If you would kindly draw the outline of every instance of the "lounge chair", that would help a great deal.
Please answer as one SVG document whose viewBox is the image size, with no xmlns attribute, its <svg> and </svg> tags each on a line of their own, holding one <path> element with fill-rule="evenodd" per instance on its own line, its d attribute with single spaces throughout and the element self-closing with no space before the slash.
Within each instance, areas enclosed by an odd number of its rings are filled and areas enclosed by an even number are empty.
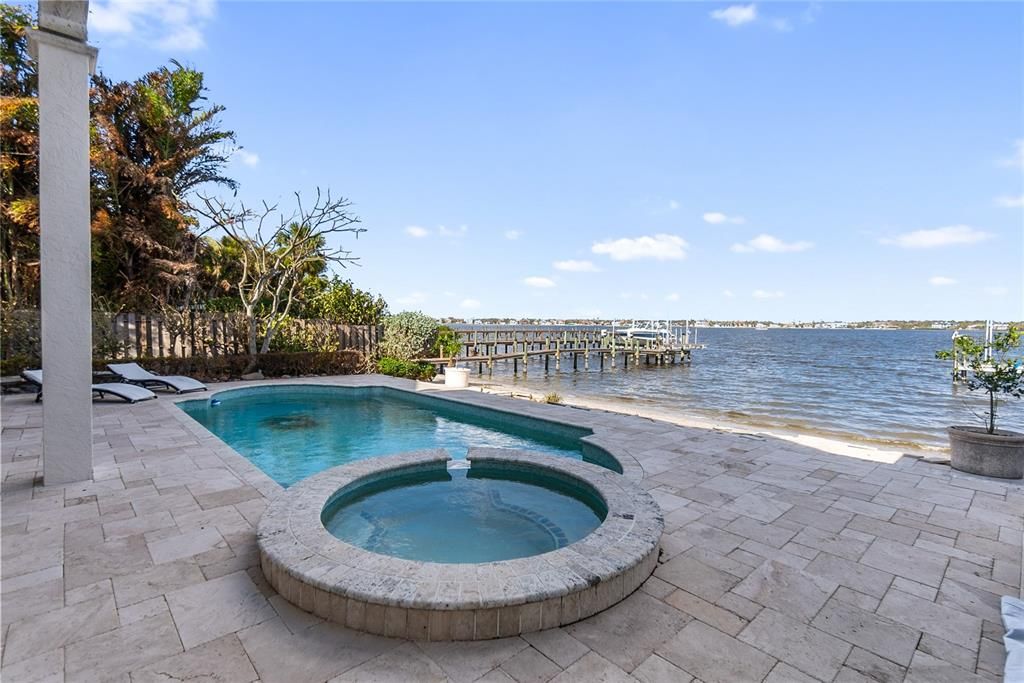
<svg viewBox="0 0 1024 683">
<path fill-rule="evenodd" d="M 146 388 L 124 383 L 100 383 L 92 385 L 92 391 L 98 394 L 101 399 L 110 394 L 133 404 L 138 402 L 157 398 L 156 394 Z M 20 374 L 24 379 L 37 387 L 36 403 L 42 400 L 43 382 L 42 370 L 25 370 Z"/>
<path fill-rule="evenodd" d="M 197 391 L 207 391 L 207 386 L 192 378 L 184 376 L 163 376 L 154 374 L 144 369 L 136 363 L 124 363 L 122 364 L 108 364 L 108 368 L 125 382 L 143 387 L 160 386 L 168 388 L 179 394 Z"/>
</svg>

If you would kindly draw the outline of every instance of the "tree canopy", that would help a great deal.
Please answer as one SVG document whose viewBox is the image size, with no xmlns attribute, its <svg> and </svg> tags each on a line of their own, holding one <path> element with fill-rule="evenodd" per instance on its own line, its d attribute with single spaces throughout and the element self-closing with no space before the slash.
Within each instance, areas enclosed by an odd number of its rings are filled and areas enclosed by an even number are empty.
<svg viewBox="0 0 1024 683">
<path fill-rule="evenodd" d="M 378 324 L 388 311 L 384 300 L 331 273 L 329 267 L 353 260 L 350 254 L 329 243 L 327 237 L 337 232 L 362 232 L 347 200 L 318 195 L 316 203 L 284 218 L 265 235 L 256 212 L 227 212 L 228 203 L 216 195 L 236 194 L 239 183 L 228 175 L 230 158 L 238 149 L 235 133 L 223 125 L 224 107 L 209 100 L 201 70 L 173 61 L 130 81 L 115 81 L 101 74 L 94 75 L 90 93 L 91 133 L 92 269 L 94 294 L 100 294 L 105 311 L 160 312 L 173 330 L 189 310 L 247 311 L 264 340 L 258 350 L 266 350 L 276 329 L 289 317 L 319 318 L 332 323 Z M 37 308 L 39 293 L 38 129 L 37 71 L 28 51 L 28 33 L 34 18 L 21 8 L 0 3 L 0 97 L 0 262 L 0 298 L 6 318 L 12 310 Z"/>
</svg>

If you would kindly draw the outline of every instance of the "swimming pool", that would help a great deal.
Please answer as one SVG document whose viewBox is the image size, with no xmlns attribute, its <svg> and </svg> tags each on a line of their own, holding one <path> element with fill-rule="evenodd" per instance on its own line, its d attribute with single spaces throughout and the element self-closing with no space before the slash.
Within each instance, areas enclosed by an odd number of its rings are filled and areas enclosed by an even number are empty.
<svg viewBox="0 0 1024 683">
<path fill-rule="evenodd" d="M 541 473 L 476 464 L 469 468 L 434 469 L 390 477 L 339 495 L 326 506 L 321 516 L 325 528 L 337 538 L 370 551 L 406 559 L 444 563 L 472 563 L 500 561 L 548 553 L 578 541 L 598 527 L 608 512 L 597 493 Z"/>
<path fill-rule="evenodd" d="M 206 398 L 180 402 L 176 405 L 284 487 L 329 468 L 372 457 L 422 449 L 445 448 L 455 459 L 462 459 L 471 445 L 526 450 L 591 462 L 621 473 L 620 463 L 602 450 L 581 441 L 591 430 L 460 403 L 387 387 L 343 387 L 308 385 L 276 385 L 227 390 Z"/>
</svg>

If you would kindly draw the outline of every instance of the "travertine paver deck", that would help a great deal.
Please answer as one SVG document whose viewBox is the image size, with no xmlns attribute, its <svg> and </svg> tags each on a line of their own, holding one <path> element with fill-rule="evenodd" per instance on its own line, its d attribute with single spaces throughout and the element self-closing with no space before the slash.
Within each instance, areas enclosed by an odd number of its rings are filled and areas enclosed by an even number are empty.
<svg viewBox="0 0 1024 683">
<path fill-rule="evenodd" d="M 168 398 L 135 406 L 97 403 L 95 411 L 95 481 L 62 487 L 38 485 L 41 411 L 29 395 L 3 397 L 2 623 L 2 679 L 7 682 L 55 680 L 169 681 L 206 676 L 219 681 L 661 681 L 997 681 L 1003 664 L 998 598 L 1020 592 L 1023 486 L 964 474 L 906 456 L 892 465 L 836 455 L 770 438 L 679 427 L 643 419 L 466 393 L 468 400 L 616 430 L 610 441 L 640 462 L 643 483 L 666 511 L 661 564 L 642 589 L 604 613 L 564 628 L 498 640 L 468 643 L 415 643 L 349 631 L 297 610 L 268 588 L 257 565 L 254 527 L 277 485 L 204 430 L 189 423 Z M 327 379 L 338 384 L 381 383 L 381 377 Z"/>
</svg>

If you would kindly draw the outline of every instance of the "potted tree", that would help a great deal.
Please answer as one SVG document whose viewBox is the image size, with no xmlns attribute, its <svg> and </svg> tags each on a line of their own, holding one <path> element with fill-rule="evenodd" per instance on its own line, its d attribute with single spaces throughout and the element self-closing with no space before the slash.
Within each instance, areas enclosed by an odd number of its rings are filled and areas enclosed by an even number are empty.
<svg viewBox="0 0 1024 683">
<path fill-rule="evenodd" d="M 952 426 L 948 428 L 951 448 L 951 466 L 961 471 L 993 477 L 1016 479 L 1024 477 L 1024 434 L 996 428 L 999 401 L 1004 397 L 1021 398 L 1024 394 L 1024 359 L 1017 354 L 1022 342 L 1021 331 L 1012 326 L 1005 332 L 996 334 L 987 348 L 985 344 L 970 336 L 957 336 L 954 340 L 953 348 L 937 352 L 937 358 L 955 360 L 954 374 L 960 368 L 965 369 L 967 386 L 972 391 L 980 389 L 988 393 L 988 410 L 984 416 L 984 426 Z"/>
<path fill-rule="evenodd" d="M 438 330 L 435 347 L 440 357 L 448 359 L 448 364 L 444 371 L 445 386 L 463 388 L 468 386 L 469 369 L 465 368 L 457 368 L 456 359 L 462 345 L 455 330 L 446 326 L 442 326 Z"/>
</svg>

